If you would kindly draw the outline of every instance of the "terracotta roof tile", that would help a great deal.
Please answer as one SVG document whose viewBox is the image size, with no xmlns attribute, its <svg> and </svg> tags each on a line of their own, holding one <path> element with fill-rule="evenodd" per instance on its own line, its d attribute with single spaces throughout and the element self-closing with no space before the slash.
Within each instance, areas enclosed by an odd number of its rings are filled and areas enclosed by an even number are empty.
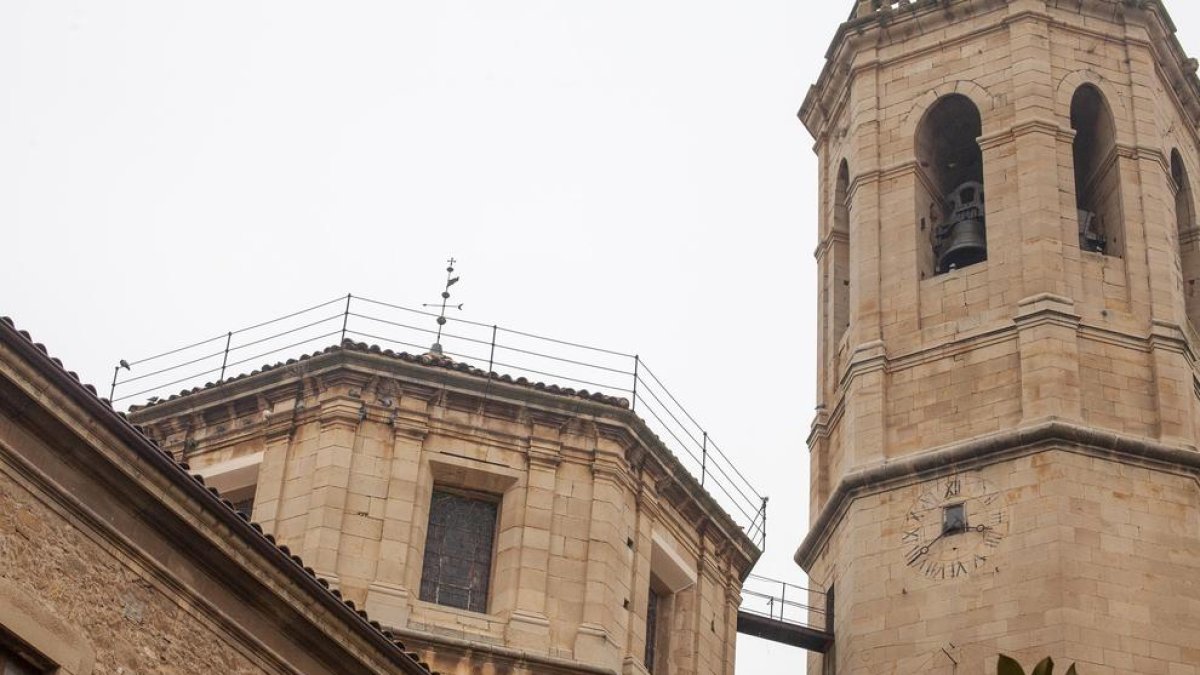
<svg viewBox="0 0 1200 675">
<path fill-rule="evenodd" d="M 339 345 L 331 346 L 319 351 L 271 364 L 265 364 L 258 369 L 216 382 L 209 382 L 204 385 L 182 390 L 163 399 L 139 406 L 130 406 L 130 411 L 140 411 L 171 401 L 217 387 L 223 384 L 240 380 L 311 359 L 321 355 L 342 351 L 353 351 L 382 355 L 400 361 L 428 367 L 451 370 L 480 378 L 568 397 L 590 400 L 623 409 L 630 408 L 628 399 L 582 389 L 578 390 L 553 384 L 531 381 L 526 378 L 486 371 L 448 357 L 429 353 L 417 355 L 385 349 L 373 344 L 345 340 Z"/>
</svg>

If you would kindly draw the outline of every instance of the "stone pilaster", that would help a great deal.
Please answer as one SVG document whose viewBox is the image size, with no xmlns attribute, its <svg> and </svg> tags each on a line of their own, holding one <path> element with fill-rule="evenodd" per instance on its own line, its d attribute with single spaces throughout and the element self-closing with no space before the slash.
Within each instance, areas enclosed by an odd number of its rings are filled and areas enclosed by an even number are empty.
<svg viewBox="0 0 1200 675">
<path fill-rule="evenodd" d="M 531 439 L 528 454 L 528 472 L 525 493 L 524 522 L 521 534 L 521 563 L 516 594 L 516 605 L 510 615 L 506 635 L 509 644 L 520 648 L 545 649 L 549 640 L 549 620 L 546 615 L 546 596 L 549 572 L 550 538 L 552 524 L 557 470 L 560 463 L 561 443 L 557 440 L 536 437 Z"/>
<path fill-rule="evenodd" d="M 883 341 L 874 341 L 857 347 L 850 358 L 850 363 L 846 377 L 847 383 L 842 424 L 844 429 L 843 448 L 846 455 L 843 461 L 845 467 L 866 466 L 883 461 L 885 453 L 884 425 L 886 385 L 886 350 Z"/>
<path fill-rule="evenodd" d="M 263 459 L 259 470 L 254 509 L 255 518 L 267 532 L 275 532 L 279 524 L 279 511 L 283 498 L 290 447 L 296 426 L 295 418 L 298 399 L 292 396 L 274 400 L 271 407 L 265 411 Z"/>
<path fill-rule="evenodd" d="M 1188 358 L 1186 343 L 1180 327 L 1172 323 L 1153 321 L 1150 339 L 1150 354 L 1155 389 L 1160 439 L 1176 445 L 1196 446 L 1196 429 L 1197 397 L 1195 391 L 1195 375 Z"/>
<path fill-rule="evenodd" d="M 1026 298 L 1020 302 L 1016 319 L 1021 375 L 1022 411 L 1025 423 L 1048 419 L 1080 420 L 1082 416 L 1078 339 L 1079 317 L 1074 311 L 1074 303 L 1068 298 L 1047 294 Z"/>
<path fill-rule="evenodd" d="M 337 570 L 347 492 L 349 484 L 351 459 L 360 417 L 362 402 L 348 397 L 333 397 L 321 402 L 318 420 L 320 428 L 313 464 L 306 529 L 301 547 L 301 555 L 319 574 L 335 582 L 340 579 Z"/>
<path fill-rule="evenodd" d="M 592 469 L 593 495 L 591 506 L 588 540 L 583 621 L 578 628 L 574 648 L 574 656 L 578 661 L 601 664 L 608 664 L 615 669 L 620 667 L 621 655 L 619 648 L 621 636 L 617 632 L 618 623 L 615 614 L 625 600 L 611 583 L 627 567 L 631 554 L 626 542 L 626 533 L 622 519 L 622 505 L 626 500 L 625 469 L 623 459 L 618 455 L 597 450 Z"/>
<path fill-rule="evenodd" d="M 409 571 L 420 567 L 420 561 L 414 558 L 415 548 L 410 540 L 415 512 L 421 453 L 424 440 L 428 434 L 427 423 L 411 415 L 402 422 L 397 411 L 393 411 L 391 456 L 386 460 L 388 488 L 384 508 L 384 515 L 374 579 L 368 587 L 366 611 L 384 625 L 400 627 L 406 625 L 413 598 L 406 576 Z"/>
<path fill-rule="evenodd" d="M 629 610 L 626 614 L 625 666 L 627 672 L 644 672 L 642 665 L 646 644 L 647 615 L 651 574 L 651 559 L 653 530 L 662 508 L 652 487 L 640 471 L 642 483 L 637 493 L 635 517 L 633 523 L 634 554 L 633 563 L 628 572 L 629 584 L 624 590 L 626 594 L 625 603 Z M 630 670 L 631 664 L 637 668 Z"/>
</svg>

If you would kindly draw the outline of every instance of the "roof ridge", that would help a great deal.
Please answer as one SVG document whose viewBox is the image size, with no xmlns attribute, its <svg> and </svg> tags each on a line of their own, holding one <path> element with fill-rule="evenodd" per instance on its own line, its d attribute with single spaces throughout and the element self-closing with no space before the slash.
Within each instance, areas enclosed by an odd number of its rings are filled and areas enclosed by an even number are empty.
<svg viewBox="0 0 1200 675">
<path fill-rule="evenodd" d="M 280 368 L 303 362 L 322 355 L 342 351 L 352 351 L 380 355 L 416 365 L 446 369 L 505 384 L 529 388 L 562 396 L 590 400 L 621 409 L 630 409 L 630 403 L 627 398 L 563 386 L 530 380 L 523 376 L 515 377 L 475 367 L 464 361 L 457 361 L 447 356 L 427 353 L 417 355 L 402 351 L 398 352 L 372 344 L 346 339 L 339 344 L 271 364 L 266 364 L 249 372 L 180 391 L 165 398 L 142 405 L 130 405 L 130 412 L 144 411 L 167 402 L 183 398 Z"/>
</svg>

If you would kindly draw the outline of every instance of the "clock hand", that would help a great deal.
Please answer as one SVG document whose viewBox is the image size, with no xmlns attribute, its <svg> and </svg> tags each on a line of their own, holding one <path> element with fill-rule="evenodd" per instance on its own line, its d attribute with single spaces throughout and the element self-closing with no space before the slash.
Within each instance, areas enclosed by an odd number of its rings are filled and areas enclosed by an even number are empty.
<svg viewBox="0 0 1200 675">
<path fill-rule="evenodd" d="M 946 534 L 944 530 L 935 539 L 924 545 L 916 549 L 914 549 L 915 553 L 911 553 L 909 563 L 910 566 L 915 564 L 923 557 L 928 554 L 932 546 Z"/>
</svg>

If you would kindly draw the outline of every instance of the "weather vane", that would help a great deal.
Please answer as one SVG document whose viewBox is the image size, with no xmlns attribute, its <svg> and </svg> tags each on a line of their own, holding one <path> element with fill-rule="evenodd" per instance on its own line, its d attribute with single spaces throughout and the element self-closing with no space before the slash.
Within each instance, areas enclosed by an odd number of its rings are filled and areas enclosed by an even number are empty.
<svg viewBox="0 0 1200 675">
<path fill-rule="evenodd" d="M 431 353 L 438 355 L 443 355 L 443 349 L 440 343 L 443 328 L 447 321 L 446 312 L 447 308 L 462 310 L 463 304 L 461 303 L 455 306 L 449 304 L 450 294 L 449 289 L 461 279 L 453 275 L 455 270 L 454 266 L 457 261 L 452 256 L 448 261 L 446 285 L 441 295 L 442 299 L 440 303 L 440 314 L 436 320 L 438 325 L 436 342 L 431 346 Z M 438 307 L 439 303 L 426 303 L 422 307 Z"/>
</svg>

